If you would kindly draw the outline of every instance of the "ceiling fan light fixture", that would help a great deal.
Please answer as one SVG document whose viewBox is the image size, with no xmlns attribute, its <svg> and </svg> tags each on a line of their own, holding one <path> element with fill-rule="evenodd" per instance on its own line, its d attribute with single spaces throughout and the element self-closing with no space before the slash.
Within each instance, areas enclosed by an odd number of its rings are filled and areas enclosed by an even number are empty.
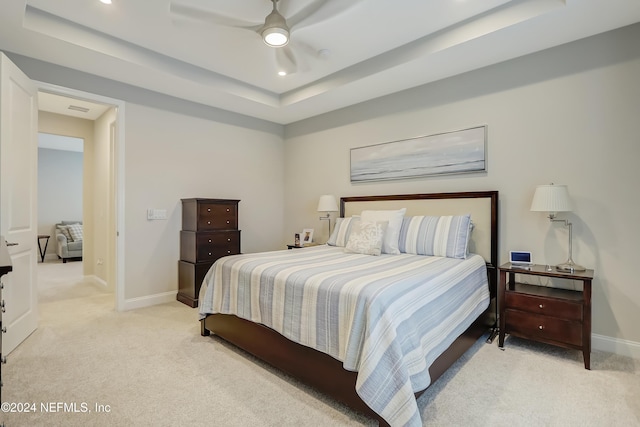
<svg viewBox="0 0 640 427">
<path fill-rule="evenodd" d="M 262 32 L 262 36 L 264 41 L 268 46 L 275 47 L 280 47 L 284 46 L 288 43 L 289 39 L 289 31 L 285 28 L 271 27 L 273 28 L 265 28 Z"/>
<path fill-rule="evenodd" d="M 265 23 L 260 32 L 265 44 L 272 47 L 281 47 L 286 45 L 289 40 L 289 29 L 283 16 L 277 10 L 277 0 L 272 0 L 273 4 L 273 10 L 265 19 Z"/>
</svg>

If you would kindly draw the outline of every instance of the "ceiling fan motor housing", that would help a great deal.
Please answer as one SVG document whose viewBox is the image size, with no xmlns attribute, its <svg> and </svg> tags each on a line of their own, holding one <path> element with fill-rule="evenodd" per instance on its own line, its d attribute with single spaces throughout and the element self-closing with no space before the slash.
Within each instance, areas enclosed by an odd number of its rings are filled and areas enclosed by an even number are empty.
<svg viewBox="0 0 640 427">
<path fill-rule="evenodd" d="M 276 5 L 278 0 L 272 0 L 273 4 L 273 10 L 265 19 L 265 23 L 260 32 L 265 43 L 270 46 L 275 47 L 281 47 L 286 45 L 289 40 L 289 29 L 284 18 L 278 11 Z"/>
</svg>

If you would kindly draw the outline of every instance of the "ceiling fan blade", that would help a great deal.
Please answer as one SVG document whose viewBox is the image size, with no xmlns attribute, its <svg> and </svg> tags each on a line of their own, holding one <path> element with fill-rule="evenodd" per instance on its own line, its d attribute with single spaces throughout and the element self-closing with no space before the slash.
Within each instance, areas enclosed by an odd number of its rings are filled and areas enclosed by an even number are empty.
<svg viewBox="0 0 640 427">
<path fill-rule="evenodd" d="M 292 16 L 286 17 L 288 25 L 292 30 L 297 26 L 317 24 L 345 12 L 364 0 L 316 0 Z"/>
<path fill-rule="evenodd" d="M 284 46 L 286 47 L 275 48 L 275 57 L 277 66 L 279 71 L 283 71 L 289 74 L 295 74 L 298 70 L 298 66 L 297 61 L 292 49 L 288 46 Z"/>
<path fill-rule="evenodd" d="M 263 22 L 256 23 L 231 17 L 191 6 L 171 2 L 169 9 L 170 13 L 174 16 L 191 20 L 224 26 L 243 28 L 256 31 L 263 26 Z"/>
</svg>

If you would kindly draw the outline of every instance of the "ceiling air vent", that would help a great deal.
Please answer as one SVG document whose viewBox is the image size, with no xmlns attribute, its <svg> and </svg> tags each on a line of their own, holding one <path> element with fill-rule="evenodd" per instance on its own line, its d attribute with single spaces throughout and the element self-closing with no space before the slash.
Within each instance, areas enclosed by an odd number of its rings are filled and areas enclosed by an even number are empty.
<svg viewBox="0 0 640 427">
<path fill-rule="evenodd" d="M 73 105 L 69 105 L 68 109 L 71 110 L 80 112 L 85 113 L 89 112 L 89 108 L 84 107 L 80 106 Z"/>
</svg>

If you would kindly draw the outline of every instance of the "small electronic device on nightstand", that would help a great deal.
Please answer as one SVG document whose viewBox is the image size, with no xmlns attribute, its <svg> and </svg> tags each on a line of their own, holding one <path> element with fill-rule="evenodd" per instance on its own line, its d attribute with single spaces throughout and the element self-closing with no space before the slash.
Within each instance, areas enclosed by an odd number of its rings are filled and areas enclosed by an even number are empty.
<svg viewBox="0 0 640 427">
<path fill-rule="evenodd" d="M 514 268 L 519 268 L 528 269 L 533 264 L 532 260 L 532 256 L 531 252 L 527 251 L 510 251 L 510 262 Z"/>
</svg>

